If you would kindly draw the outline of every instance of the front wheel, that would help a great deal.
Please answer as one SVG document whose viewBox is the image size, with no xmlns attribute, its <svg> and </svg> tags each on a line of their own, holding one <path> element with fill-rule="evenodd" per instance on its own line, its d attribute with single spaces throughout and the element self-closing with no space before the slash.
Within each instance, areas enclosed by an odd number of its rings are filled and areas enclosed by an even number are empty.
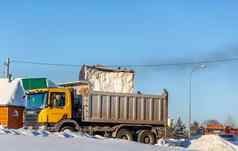
<svg viewBox="0 0 238 151">
<path fill-rule="evenodd" d="M 73 127 L 69 126 L 65 126 L 61 128 L 60 131 L 61 132 L 70 131 L 71 132 L 75 132 L 75 129 Z"/>
</svg>

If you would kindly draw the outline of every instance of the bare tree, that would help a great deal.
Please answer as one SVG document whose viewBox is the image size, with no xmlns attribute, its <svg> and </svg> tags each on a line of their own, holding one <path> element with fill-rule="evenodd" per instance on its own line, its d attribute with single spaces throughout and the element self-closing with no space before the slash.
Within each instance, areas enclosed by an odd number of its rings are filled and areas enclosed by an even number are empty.
<svg viewBox="0 0 238 151">
<path fill-rule="evenodd" d="M 181 118 L 179 117 L 176 122 L 174 129 L 174 131 L 175 135 L 179 138 L 182 138 L 186 136 L 186 127 Z"/>
<path fill-rule="evenodd" d="M 237 126 L 235 121 L 233 117 L 230 115 L 228 115 L 226 121 L 225 120 L 225 125 L 233 127 L 236 127 Z"/>
<path fill-rule="evenodd" d="M 195 121 L 194 121 L 191 126 L 191 128 L 190 126 L 192 134 L 198 134 L 200 129 L 200 125 L 199 122 Z"/>
</svg>

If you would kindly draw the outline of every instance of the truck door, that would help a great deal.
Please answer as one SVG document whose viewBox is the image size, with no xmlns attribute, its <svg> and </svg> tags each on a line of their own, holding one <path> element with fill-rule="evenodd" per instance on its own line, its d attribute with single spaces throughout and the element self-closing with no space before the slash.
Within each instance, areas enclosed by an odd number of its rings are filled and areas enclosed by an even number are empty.
<svg viewBox="0 0 238 151">
<path fill-rule="evenodd" d="M 67 117 L 66 108 L 66 96 L 65 92 L 50 92 L 49 103 L 50 109 L 48 111 L 48 123 L 56 123 L 60 121 L 62 119 Z"/>
</svg>

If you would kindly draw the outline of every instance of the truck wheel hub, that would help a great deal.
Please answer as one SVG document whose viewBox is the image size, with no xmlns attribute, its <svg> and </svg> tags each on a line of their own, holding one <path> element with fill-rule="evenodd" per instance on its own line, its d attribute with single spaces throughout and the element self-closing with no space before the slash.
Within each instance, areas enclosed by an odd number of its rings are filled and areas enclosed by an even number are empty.
<svg viewBox="0 0 238 151">
<path fill-rule="evenodd" d="M 149 136 L 145 136 L 144 141 L 145 144 L 149 144 L 150 142 L 150 137 Z"/>
</svg>

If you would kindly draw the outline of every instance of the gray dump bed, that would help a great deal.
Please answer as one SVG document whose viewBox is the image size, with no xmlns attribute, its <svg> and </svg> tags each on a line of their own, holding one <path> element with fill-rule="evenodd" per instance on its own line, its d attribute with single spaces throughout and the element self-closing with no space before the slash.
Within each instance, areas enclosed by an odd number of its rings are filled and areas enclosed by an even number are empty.
<svg viewBox="0 0 238 151">
<path fill-rule="evenodd" d="M 91 92 L 86 96 L 83 97 L 83 116 L 82 120 L 85 122 L 104 123 L 110 123 L 145 124 L 159 125 L 163 126 L 167 122 L 168 114 L 168 95 L 166 91 L 160 95 L 155 95 L 133 94 L 116 93 L 100 92 Z"/>
</svg>

